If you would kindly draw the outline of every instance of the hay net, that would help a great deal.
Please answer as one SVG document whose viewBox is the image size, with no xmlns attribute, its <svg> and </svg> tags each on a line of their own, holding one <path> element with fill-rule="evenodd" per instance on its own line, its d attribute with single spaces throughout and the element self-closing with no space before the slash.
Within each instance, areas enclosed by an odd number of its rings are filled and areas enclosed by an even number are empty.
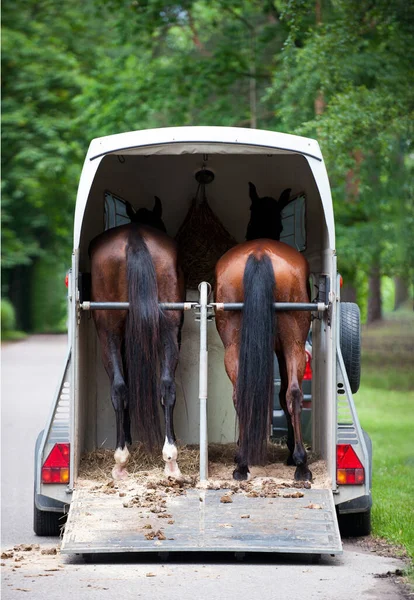
<svg viewBox="0 0 414 600">
<path fill-rule="evenodd" d="M 214 278 L 215 266 L 220 257 L 238 243 L 225 228 L 209 205 L 206 196 L 204 183 L 200 183 L 195 196 L 191 204 L 187 214 L 175 237 L 178 245 L 180 262 L 184 272 L 187 288 L 196 290 L 201 281 L 208 281 L 214 288 Z"/>
</svg>

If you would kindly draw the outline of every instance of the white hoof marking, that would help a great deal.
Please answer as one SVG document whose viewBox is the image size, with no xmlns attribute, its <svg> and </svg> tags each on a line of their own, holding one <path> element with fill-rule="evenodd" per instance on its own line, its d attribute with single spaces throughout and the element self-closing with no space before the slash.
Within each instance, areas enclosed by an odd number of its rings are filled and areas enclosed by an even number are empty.
<svg viewBox="0 0 414 600">
<path fill-rule="evenodd" d="M 177 459 L 178 453 L 176 445 L 168 442 L 167 438 L 165 438 L 165 442 L 163 448 L 162 453 L 164 461 L 176 461 Z"/>
<path fill-rule="evenodd" d="M 129 459 L 130 454 L 127 447 L 126 446 L 123 448 L 117 448 L 115 452 L 114 457 L 116 464 L 122 467 L 124 467 L 127 463 Z"/>
<path fill-rule="evenodd" d="M 178 453 L 176 445 L 169 443 L 167 438 L 165 438 L 165 442 L 164 444 L 162 453 L 165 464 L 164 474 L 168 477 L 172 477 L 179 480 L 182 476 L 179 468 L 177 464 L 177 459 Z"/>
</svg>

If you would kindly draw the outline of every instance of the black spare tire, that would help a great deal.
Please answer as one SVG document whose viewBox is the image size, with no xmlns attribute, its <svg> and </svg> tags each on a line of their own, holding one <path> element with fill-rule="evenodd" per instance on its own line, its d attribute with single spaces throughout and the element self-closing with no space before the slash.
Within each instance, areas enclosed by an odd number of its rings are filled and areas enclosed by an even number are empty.
<svg viewBox="0 0 414 600">
<path fill-rule="evenodd" d="M 348 302 L 340 302 L 340 347 L 352 393 L 356 393 L 360 386 L 361 362 L 361 338 L 360 311 L 357 304 Z"/>
</svg>

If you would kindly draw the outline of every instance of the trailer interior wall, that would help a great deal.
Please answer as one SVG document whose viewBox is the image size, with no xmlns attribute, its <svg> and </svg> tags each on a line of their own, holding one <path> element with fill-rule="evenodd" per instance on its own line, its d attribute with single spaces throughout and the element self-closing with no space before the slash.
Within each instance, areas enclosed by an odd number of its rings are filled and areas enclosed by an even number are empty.
<svg viewBox="0 0 414 600">
<path fill-rule="evenodd" d="M 240 242 L 244 241 L 250 215 L 249 180 L 256 185 L 259 196 L 271 196 L 277 198 L 286 187 L 292 188 L 292 195 L 305 193 L 307 245 L 304 253 L 309 260 L 312 273 L 318 274 L 329 269 L 329 243 L 320 195 L 307 160 L 303 155 L 286 152 L 264 153 L 262 148 L 260 153 L 226 154 L 213 154 L 149 155 L 124 154 L 124 156 L 109 155 L 102 158 L 94 178 L 83 217 L 79 251 L 79 271 L 90 272 L 88 249 L 91 240 L 104 230 L 104 192 L 109 191 L 133 204 L 135 208 L 146 206 L 152 209 L 155 194 L 162 199 L 163 217 L 168 233 L 172 236 L 176 234 L 187 213 L 197 188 L 194 174 L 204 165 L 215 173 L 215 181 L 205 188 L 209 204 L 225 227 Z M 91 314 L 82 314 L 79 330 L 79 375 L 78 414 L 80 450 L 91 450 L 101 446 L 114 448 L 115 443 L 115 417 L 110 398 L 108 379 L 102 365 L 100 350 Z M 185 315 L 179 366 L 176 373 L 177 403 L 174 415 L 177 437 L 185 443 L 199 443 L 198 371 L 199 327 L 192 312 Z M 208 425 L 210 442 L 225 443 L 236 440 L 235 413 L 232 401 L 232 388 L 224 369 L 224 351 L 213 322 L 208 324 L 209 372 Z M 314 370 L 313 395 L 314 421 L 320 424 L 315 429 L 314 445 L 324 458 L 329 459 L 327 455 L 329 446 L 323 421 L 328 413 L 327 403 L 333 401 L 326 393 L 327 362 L 323 359 Z M 327 342 L 317 322 L 314 330 L 315 348 L 321 348 L 321 357 Z M 189 291 L 186 299 L 198 299 L 197 292 Z"/>
</svg>

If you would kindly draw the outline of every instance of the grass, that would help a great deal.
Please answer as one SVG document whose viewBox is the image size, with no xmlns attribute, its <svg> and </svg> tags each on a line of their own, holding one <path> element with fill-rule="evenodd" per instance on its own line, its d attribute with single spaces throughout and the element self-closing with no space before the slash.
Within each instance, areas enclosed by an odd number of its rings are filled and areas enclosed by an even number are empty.
<svg viewBox="0 0 414 600">
<path fill-rule="evenodd" d="M 414 559 L 414 371 L 413 366 L 414 344 L 414 314 L 405 312 L 399 318 L 394 315 L 380 324 L 364 328 L 362 336 L 362 378 L 361 387 L 355 399 L 361 424 L 371 437 L 373 444 L 373 485 L 372 532 L 374 536 L 382 537 L 395 544 L 404 546 L 409 556 Z"/>
<path fill-rule="evenodd" d="M 28 337 L 28 334 L 24 332 L 20 331 L 3 331 L 1 334 L 1 340 L 2 342 L 9 341 L 19 341 L 24 339 Z"/>
</svg>

